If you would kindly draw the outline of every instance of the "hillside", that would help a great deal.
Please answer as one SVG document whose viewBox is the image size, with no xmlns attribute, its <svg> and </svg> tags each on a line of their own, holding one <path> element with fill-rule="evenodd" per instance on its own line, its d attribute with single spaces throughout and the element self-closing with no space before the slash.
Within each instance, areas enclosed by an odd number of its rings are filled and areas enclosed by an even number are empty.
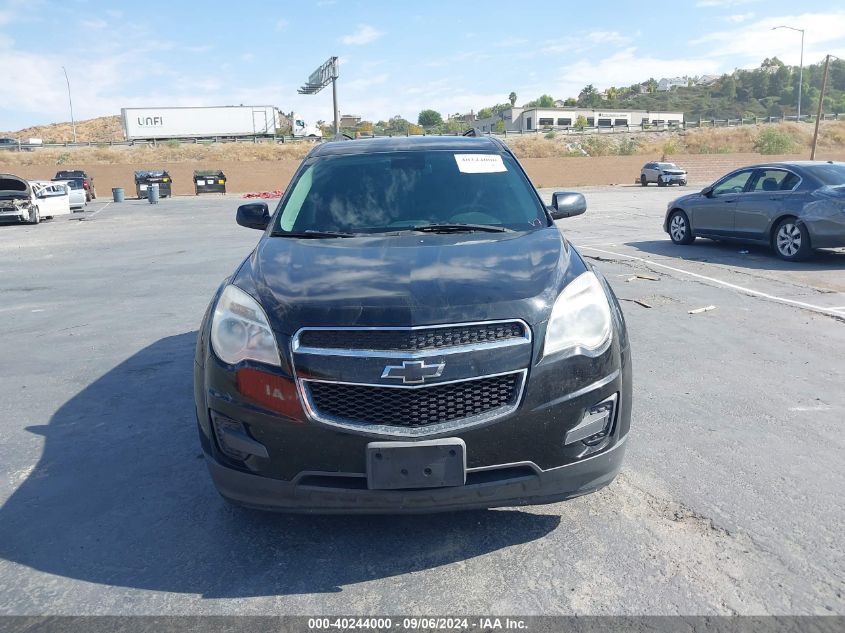
<svg viewBox="0 0 845 633">
<path fill-rule="evenodd" d="M 76 133 L 78 142 L 98 142 L 123 141 L 123 134 L 120 116 L 114 115 L 100 117 L 76 122 Z M 46 142 L 68 142 L 73 140 L 72 126 L 70 122 L 57 123 L 30 127 L 21 130 L 6 132 L 0 132 L 0 136 L 25 139 L 32 138 L 39 138 Z"/>
<path fill-rule="evenodd" d="M 677 87 L 665 92 L 656 91 L 658 82 L 653 78 L 638 84 L 620 87 L 611 86 L 603 94 L 591 84 L 583 88 L 577 96 L 553 95 L 545 94 L 529 102 L 519 101 L 526 107 L 542 106 L 551 107 L 557 98 L 564 100 L 565 105 L 592 108 L 682 111 L 687 121 L 736 118 L 794 116 L 796 112 L 799 72 L 799 67 L 786 65 L 776 58 L 764 59 L 759 68 L 751 70 L 736 70 L 704 85 L 696 85 L 697 77 L 689 78 L 690 87 Z M 845 59 L 831 61 L 824 105 L 824 113 L 845 113 Z M 823 63 L 806 65 L 803 71 L 801 116 L 816 115 L 823 72 Z M 510 107 L 510 102 L 481 108 L 478 112 L 480 119 Z M 511 92 L 512 100 L 517 101 L 517 96 Z"/>
</svg>

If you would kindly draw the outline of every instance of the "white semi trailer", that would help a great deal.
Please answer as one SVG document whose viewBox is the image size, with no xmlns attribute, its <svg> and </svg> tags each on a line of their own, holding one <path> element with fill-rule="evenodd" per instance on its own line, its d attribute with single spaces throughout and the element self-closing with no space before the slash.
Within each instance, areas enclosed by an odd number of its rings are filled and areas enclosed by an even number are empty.
<svg viewBox="0 0 845 633">
<path fill-rule="evenodd" d="M 273 136 L 279 126 L 279 112 L 274 106 L 221 106 L 219 107 L 170 107 L 148 108 L 122 108 L 121 113 L 125 139 L 132 140 L 227 137 L 260 136 Z"/>
</svg>

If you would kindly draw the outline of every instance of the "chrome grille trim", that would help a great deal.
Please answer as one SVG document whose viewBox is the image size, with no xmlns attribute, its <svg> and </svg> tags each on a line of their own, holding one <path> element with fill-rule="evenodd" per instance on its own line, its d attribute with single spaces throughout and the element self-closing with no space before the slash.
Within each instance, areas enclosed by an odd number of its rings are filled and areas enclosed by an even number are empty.
<svg viewBox="0 0 845 633">
<path fill-rule="evenodd" d="M 532 332 L 527 323 L 520 319 L 503 319 L 497 320 L 404 327 L 398 326 L 374 327 L 367 326 L 317 327 L 304 327 L 297 331 L 291 340 L 291 349 L 294 354 L 310 354 L 355 357 L 417 359 L 431 356 L 470 352 L 481 349 L 489 349 L 530 344 L 532 340 Z M 502 324 L 519 323 L 523 330 L 523 337 L 513 337 L 492 342 L 417 350 L 381 350 L 351 349 L 324 347 L 308 347 L 300 344 L 300 335 L 307 331 L 418 331 Z"/>
</svg>

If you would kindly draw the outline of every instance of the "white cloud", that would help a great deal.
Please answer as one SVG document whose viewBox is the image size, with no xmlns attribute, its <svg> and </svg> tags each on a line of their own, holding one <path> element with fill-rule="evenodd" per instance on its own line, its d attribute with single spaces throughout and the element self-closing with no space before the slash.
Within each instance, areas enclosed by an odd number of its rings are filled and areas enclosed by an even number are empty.
<svg viewBox="0 0 845 633">
<path fill-rule="evenodd" d="M 630 38 L 615 31 L 594 31 L 587 34 L 587 39 L 595 44 L 607 44 L 622 45 L 630 42 Z"/>
<path fill-rule="evenodd" d="M 282 31 L 286 29 L 289 23 L 286 19 L 280 19 L 276 21 L 275 26 L 275 30 L 278 31 Z"/>
<path fill-rule="evenodd" d="M 210 45 L 195 45 L 193 46 L 185 46 L 184 49 L 185 51 L 193 53 L 201 53 L 210 51 L 213 47 Z"/>
<path fill-rule="evenodd" d="M 695 58 L 677 58 L 663 59 L 646 55 L 640 56 L 635 47 L 629 47 L 602 59 L 582 59 L 566 66 L 562 73 L 554 95 L 558 98 L 577 95 L 585 85 L 592 83 L 600 90 L 611 86 L 626 86 L 653 77 L 657 78 L 699 74 L 715 74 L 719 72 L 720 66 L 718 60 Z M 530 90 L 523 93 L 530 94 Z"/>
<path fill-rule="evenodd" d="M 390 77 L 387 73 L 385 73 L 364 78 L 349 80 L 343 82 L 343 90 L 359 91 L 368 89 L 373 86 L 383 84 L 387 82 Z"/>
<path fill-rule="evenodd" d="M 372 42 L 378 39 L 384 35 L 384 33 L 369 25 L 363 24 L 358 26 L 356 31 L 341 38 L 340 41 L 345 44 L 350 45 L 364 45 Z"/>
<path fill-rule="evenodd" d="M 800 56 L 800 34 L 790 30 L 772 30 L 777 26 L 785 25 L 805 29 L 808 35 L 805 41 L 804 61 L 812 63 L 818 62 L 827 52 L 842 56 L 845 49 L 845 12 L 808 13 L 797 15 L 776 16 L 759 19 L 738 28 L 710 33 L 690 42 L 691 46 L 704 48 L 703 56 L 707 58 L 721 58 L 733 68 L 759 64 L 763 58 L 775 55 L 786 63 L 798 65 Z"/>
<path fill-rule="evenodd" d="M 255 56 L 253 53 L 243 53 L 240 57 L 241 60 L 245 62 L 249 62 L 253 60 L 254 60 Z"/>
<path fill-rule="evenodd" d="M 742 14 L 735 14 L 726 16 L 725 20 L 731 23 L 738 24 L 747 21 L 751 19 L 755 16 L 755 12 L 749 12 Z"/>
</svg>

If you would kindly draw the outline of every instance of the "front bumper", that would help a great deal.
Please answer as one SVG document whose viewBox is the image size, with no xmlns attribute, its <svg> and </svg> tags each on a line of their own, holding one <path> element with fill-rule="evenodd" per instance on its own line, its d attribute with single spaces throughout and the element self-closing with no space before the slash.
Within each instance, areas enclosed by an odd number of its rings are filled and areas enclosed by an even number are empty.
<svg viewBox="0 0 845 633">
<path fill-rule="evenodd" d="M 685 185 L 687 181 L 687 174 L 664 174 L 659 176 L 658 175 L 658 180 L 666 184 L 678 184 Z"/>
<path fill-rule="evenodd" d="M 359 513 L 363 514 L 439 512 L 551 503 L 590 493 L 608 485 L 621 470 L 626 444 L 624 437 L 610 449 L 574 463 L 543 471 L 532 463 L 505 464 L 467 471 L 467 485 L 423 490 L 366 490 L 366 477 L 352 475 L 340 476 L 336 473 L 302 473 L 291 482 L 258 476 L 226 467 L 206 453 L 206 460 L 213 482 L 223 497 L 237 504 L 257 509 L 309 513 Z"/>
</svg>

